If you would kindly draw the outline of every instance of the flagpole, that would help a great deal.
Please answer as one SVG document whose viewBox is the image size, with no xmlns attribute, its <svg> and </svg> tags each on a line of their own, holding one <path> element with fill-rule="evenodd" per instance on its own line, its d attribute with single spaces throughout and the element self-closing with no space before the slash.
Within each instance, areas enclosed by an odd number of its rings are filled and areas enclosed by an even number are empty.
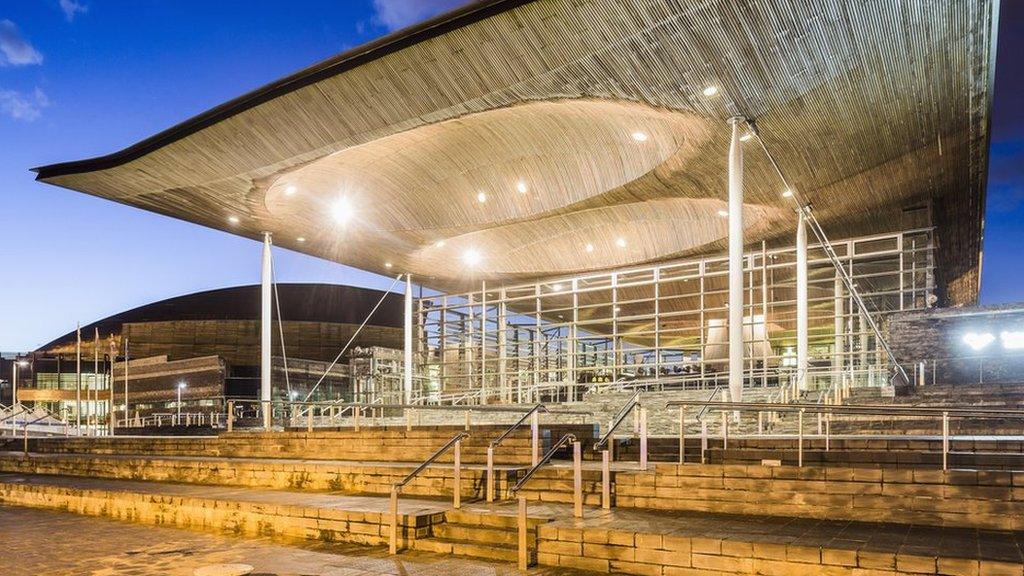
<svg viewBox="0 0 1024 576">
<path fill-rule="evenodd" d="M 81 373 L 81 333 L 80 324 L 76 324 L 76 425 L 78 437 L 82 432 L 81 425 L 81 408 L 82 410 L 81 395 L 82 382 Z"/>
</svg>

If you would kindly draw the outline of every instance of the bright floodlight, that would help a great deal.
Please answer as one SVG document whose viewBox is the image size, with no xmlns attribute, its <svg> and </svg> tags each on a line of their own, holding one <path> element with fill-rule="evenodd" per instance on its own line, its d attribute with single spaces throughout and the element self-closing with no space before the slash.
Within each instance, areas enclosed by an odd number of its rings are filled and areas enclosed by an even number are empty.
<svg viewBox="0 0 1024 576">
<path fill-rule="evenodd" d="M 551 290 L 555 292 L 559 292 L 563 290 L 563 285 L 560 283 L 556 283 L 551 285 Z"/>
<path fill-rule="evenodd" d="M 238 224 L 240 219 L 236 216 L 229 216 L 227 221 L 231 224 Z"/>
<path fill-rule="evenodd" d="M 483 203 L 487 201 L 487 195 L 483 192 L 479 192 L 476 198 L 479 203 Z"/>
<path fill-rule="evenodd" d="M 786 190 L 782 192 L 782 197 L 787 198 L 789 198 L 793 196 L 793 192 L 791 190 L 787 189 Z"/>
<path fill-rule="evenodd" d="M 187 387 L 187 384 L 184 382 L 179 382 L 178 384 L 178 388 L 181 389 L 183 389 Z"/>
<path fill-rule="evenodd" d="M 720 217 L 727 217 L 729 216 L 729 212 L 725 210 L 718 210 L 718 212 L 717 212 Z"/>
<path fill-rule="evenodd" d="M 592 252 L 594 251 L 594 247 L 592 243 L 588 243 L 585 245 L 585 249 L 587 253 Z"/>
<path fill-rule="evenodd" d="M 625 239 L 620 237 L 616 240 L 616 244 L 619 248 L 623 248 L 626 247 L 626 241 Z"/>
<path fill-rule="evenodd" d="M 1003 347 L 1008 350 L 1024 349 L 1024 331 L 1002 331 L 1000 335 Z"/>
<path fill-rule="evenodd" d="M 298 242 L 302 243 L 306 241 L 305 237 L 298 237 L 297 240 Z"/>
<path fill-rule="evenodd" d="M 528 189 L 527 184 L 523 181 L 521 180 L 517 183 L 516 188 L 519 193 L 526 193 Z"/>
<path fill-rule="evenodd" d="M 468 249 L 463 253 L 462 258 L 465 264 L 469 266 L 474 266 L 480 263 L 482 259 L 480 252 L 474 249 Z"/>
<path fill-rule="evenodd" d="M 344 224 L 351 220 L 354 212 L 351 204 L 348 198 L 344 197 L 340 197 L 334 204 L 331 209 L 331 213 L 335 221 L 340 224 Z"/>
<path fill-rule="evenodd" d="M 444 247 L 445 243 L 445 241 L 443 240 L 439 240 L 435 243 L 435 247 L 437 248 L 441 248 Z"/>
<path fill-rule="evenodd" d="M 297 190 L 295 186 L 290 185 L 286 187 L 284 191 L 285 195 L 290 196 L 291 196 L 295 194 Z"/>
<path fill-rule="evenodd" d="M 632 133 L 632 137 L 635 141 L 639 142 L 643 142 L 648 139 L 648 135 L 643 132 L 638 131 Z"/>
<path fill-rule="evenodd" d="M 741 136 L 739 139 L 743 142 L 749 141 L 753 136 L 752 134 L 748 132 Z"/>
<path fill-rule="evenodd" d="M 991 333 L 986 332 L 982 333 L 968 332 L 963 337 L 963 341 L 975 351 L 979 351 L 983 349 L 996 339 Z"/>
<path fill-rule="evenodd" d="M 703 94 L 707 97 L 711 97 L 717 94 L 719 89 L 715 86 L 708 86 L 703 90 Z"/>
<path fill-rule="evenodd" d="M 390 262 L 385 262 L 384 264 L 385 268 L 389 268 L 388 269 L 392 268 L 393 264 Z"/>
</svg>

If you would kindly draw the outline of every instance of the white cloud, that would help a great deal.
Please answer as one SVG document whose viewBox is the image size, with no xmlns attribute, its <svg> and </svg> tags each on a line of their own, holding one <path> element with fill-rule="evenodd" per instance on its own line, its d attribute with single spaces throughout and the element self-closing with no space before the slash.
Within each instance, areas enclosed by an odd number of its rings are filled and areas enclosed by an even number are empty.
<svg viewBox="0 0 1024 576">
<path fill-rule="evenodd" d="M 12 90 L 0 89 L 0 112 L 16 120 L 28 121 L 30 122 L 36 119 L 41 115 L 42 109 L 49 105 L 49 101 L 45 94 L 37 87 L 32 93 L 25 93 Z"/>
<path fill-rule="evenodd" d="M 396 30 L 425 20 L 438 14 L 468 3 L 466 0 L 373 0 L 375 15 L 375 21 L 389 30 Z"/>
<path fill-rule="evenodd" d="M 77 14 L 85 14 L 88 10 L 88 6 L 84 4 L 80 3 L 76 0 L 59 0 L 59 4 L 68 22 L 72 22 Z"/>
<path fill-rule="evenodd" d="M 17 66 L 24 65 L 41 64 L 43 60 L 43 55 L 21 36 L 20 32 L 15 24 L 9 20 L 0 20 L 0 66 L 12 65 Z"/>
</svg>

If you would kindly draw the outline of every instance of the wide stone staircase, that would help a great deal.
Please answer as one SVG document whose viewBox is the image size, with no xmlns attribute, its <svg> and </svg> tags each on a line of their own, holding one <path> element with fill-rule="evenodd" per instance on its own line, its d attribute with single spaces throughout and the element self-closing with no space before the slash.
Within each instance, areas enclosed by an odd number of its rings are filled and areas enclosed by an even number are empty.
<svg viewBox="0 0 1024 576">
<path fill-rule="evenodd" d="M 494 452 L 494 478 L 487 477 L 487 445 L 505 431 L 505 425 L 473 425 L 462 443 L 458 475 L 449 451 L 406 484 L 398 496 L 395 529 L 398 550 L 471 556 L 505 564 L 519 558 L 518 497 L 526 500 L 526 556 L 530 563 L 562 569 L 643 575 L 818 574 L 858 576 L 1024 574 L 1024 436 L 953 437 L 948 470 L 941 468 L 941 446 L 935 436 L 848 434 L 831 438 L 829 447 L 812 432 L 804 439 L 803 466 L 796 466 L 794 438 L 736 431 L 726 447 L 722 438 L 711 437 L 702 465 L 700 437 L 688 435 L 684 464 L 678 462 L 677 412 L 645 399 L 649 417 L 662 418 L 667 433 L 649 438 L 650 466 L 641 470 L 631 422 L 617 436 L 606 488 L 599 453 L 593 449 L 601 429 L 593 424 L 541 423 L 540 454 L 566 433 L 574 434 L 583 448 L 578 497 L 570 450 L 563 448 L 514 495 L 510 489 L 529 469 L 533 451 L 529 426 L 514 431 Z M 387 546 L 392 535 L 391 492 L 394 486 L 463 429 L 463 425 L 344 428 L 332 431 L 235 432 L 205 437 L 30 438 L 27 454 L 20 438 L 0 440 L 0 504 L 49 508 L 128 521 L 290 541 L 296 539 Z M 497 502 L 485 501 L 489 481 L 494 481 Z M 575 498 L 581 498 L 583 517 L 574 517 Z M 851 402 L 880 403 L 854 394 Z M 462 499 L 457 509 L 452 502 L 456 490 Z"/>
</svg>

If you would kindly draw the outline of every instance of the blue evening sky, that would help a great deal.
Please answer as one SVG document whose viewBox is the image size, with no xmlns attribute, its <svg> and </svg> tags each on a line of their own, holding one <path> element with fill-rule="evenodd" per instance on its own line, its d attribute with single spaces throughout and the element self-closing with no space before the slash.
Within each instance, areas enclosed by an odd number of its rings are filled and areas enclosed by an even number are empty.
<svg viewBox="0 0 1024 576">
<path fill-rule="evenodd" d="M 118 150 L 227 100 L 339 52 L 463 3 L 459 0 L 294 0 L 287 2 L 264 0 L 0 0 L 0 351 L 26 351 L 95 319 L 156 300 L 204 289 L 259 282 L 259 245 L 251 241 L 33 181 L 31 167 L 99 155 Z M 983 304 L 1023 300 L 1019 284 L 1020 233 L 1024 215 L 1024 188 L 1020 184 L 1024 153 L 1020 70 L 1009 74 L 1003 64 L 997 78 L 986 234 Z M 387 289 L 391 279 L 283 250 L 276 250 L 277 280 L 335 282 Z M 1000 53 L 1022 53 L 1020 2 L 1003 2 Z"/>
</svg>

